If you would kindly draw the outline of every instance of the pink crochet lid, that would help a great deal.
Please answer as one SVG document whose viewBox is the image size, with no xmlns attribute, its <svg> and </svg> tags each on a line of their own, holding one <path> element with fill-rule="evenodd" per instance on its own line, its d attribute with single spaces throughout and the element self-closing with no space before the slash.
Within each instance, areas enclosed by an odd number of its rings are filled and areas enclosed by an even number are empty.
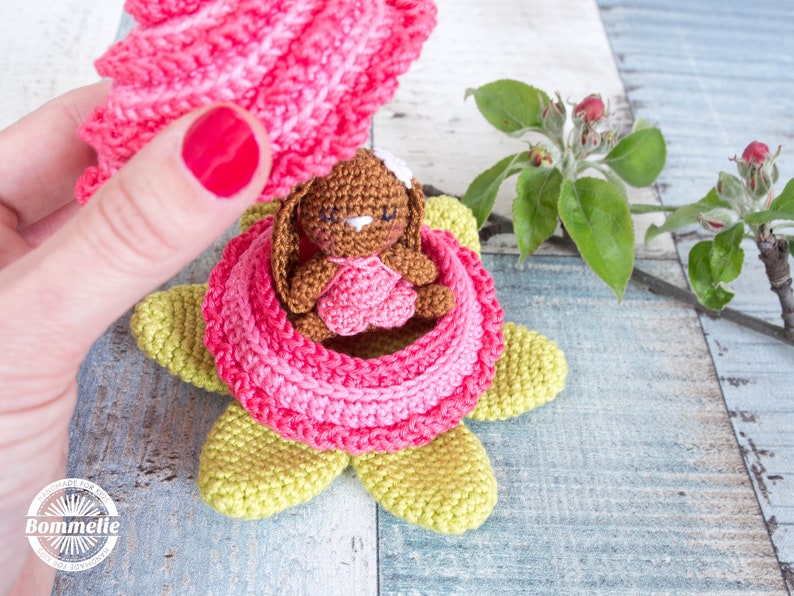
<svg viewBox="0 0 794 596">
<path fill-rule="evenodd" d="M 439 282 L 451 288 L 456 297 L 455 308 L 439 320 L 434 328 L 400 351 L 373 359 L 363 359 L 330 350 L 295 332 L 275 293 L 270 275 L 270 235 L 272 218 L 257 223 L 227 246 L 222 259 L 211 275 L 203 307 L 206 324 L 205 343 L 214 356 L 220 377 L 229 385 L 232 393 L 257 422 L 267 425 L 287 439 L 303 442 L 319 450 L 338 449 L 355 455 L 371 451 L 390 452 L 427 443 L 440 434 L 458 425 L 463 417 L 474 408 L 480 395 L 491 384 L 496 362 L 503 348 L 502 327 L 503 314 L 495 297 L 494 284 L 475 253 L 459 245 L 450 232 L 422 229 L 423 250 L 439 267 Z"/>
<path fill-rule="evenodd" d="M 435 25 L 436 8 L 432 0 L 127 0 L 126 8 L 140 24 L 125 39 L 112 46 L 96 63 L 99 74 L 115 79 L 104 106 L 97 108 L 81 127 L 80 136 L 97 150 L 99 165 L 87 169 L 76 185 L 76 197 L 82 204 L 133 155 L 171 121 L 197 107 L 220 101 L 238 103 L 259 118 L 269 133 L 273 154 L 273 169 L 260 201 L 286 196 L 293 186 L 314 176 L 325 176 L 336 162 L 351 158 L 358 147 L 366 142 L 370 118 L 379 107 L 394 97 L 398 76 L 406 71 Z"/>
</svg>

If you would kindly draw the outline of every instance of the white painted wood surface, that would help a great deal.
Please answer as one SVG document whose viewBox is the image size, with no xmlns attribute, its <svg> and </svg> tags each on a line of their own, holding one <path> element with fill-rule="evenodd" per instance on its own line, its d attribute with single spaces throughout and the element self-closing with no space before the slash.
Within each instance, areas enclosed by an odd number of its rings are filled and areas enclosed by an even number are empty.
<svg viewBox="0 0 794 596">
<path fill-rule="evenodd" d="M 283 593 L 288 594 L 516 593 L 785 592 L 775 552 L 793 552 L 790 525 L 773 528 L 774 546 L 765 527 L 771 512 L 792 510 L 785 459 L 774 455 L 794 424 L 790 408 L 768 398 L 792 386 L 785 349 L 700 321 L 687 309 L 631 286 L 622 306 L 576 258 L 547 251 L 516 272 L 513 256 L 487 255 L 507 317 L 557 339 L 571 362 L 570 384 L 559 400 L 513 422 L 474 426 L 490 453 L 500 484 L 500 502 L 492 518 L 477 532 L 454 538 L 432 535 L 379 512 L 351 473 L 310 503 L 260 523 L 225 519 L 200 503 L 195 485 L 198 451 L 225 401 L 177 381 L 137 353 L 124 316 L 96 345 L 80 374 L 80 403 L 74 422 L 70 474 L 95 480 L 114 497 L 125 520 L 125 534 L 111 557 L 95 571 L 58 575 L 55 594 Z M 439 0 L 440 24 L 420 60 L 404 78 L 397 98 L 375 118 L 375 141 L 406 157 L 421 180 L 459 194 L 476 174 L 516 148 L 515 142 L 494 132 L 463 97 L 464 89 L 502 77 L 518 78 L 574 99 L 598 89 L 620 111 L 629 104 L 594 0 L 480 2 L 476 0 Z M 0 0 L 0 123 L 6 124 L 51 96 L 95 79 L 91 64 L 115 35 L 122 1 L 51 0 Z M 665 126 L 672 114 L 686 124 L 688 105 L 660 102 L 649 81 L 636 88 L 623 68 L 634 113 Z M 702 16 L 709 9 L 690 3 L 675 8 L 647 3 L 654 17 L 676 26 L 650 31 L 685 49 L 692 13 Z M 669 240 L 642 252 L 642 266 L 683 285 L 679 262 Z M 204 281 L 222 246 L 219 242 L 171 283 Z M 690 184 L 686 160 L 672 159 L 662 191 Z M 612 3 L 603 2 L 612 32 L 637 24 Z M 675 62 L 703 85 L 714 79 L 708 63 Z M 683 155 L 706 155 L 709 136 L 693 133 Z M 498 211 L 509 214 L 508 190 L 501 196 Z M 687 80 L 663 60 L 659 71 Z M 621 64 L 640 51 L 635 47 L 617 57 Z M 671 158 L 685 137 L 672 137 Z M 759 350 L 763 365 L 746 367 Z M 711 106 L 709 113 L 719 121 L 720 110 Z M 789 76 L 770 69 L 769 78 Z"/>
<path fill-rule="evenodd" d="M 115 38 L 124 0 L 103 0 L 96 2 L 81 0 L 0 0 L 0 129 L 5 127 L 50 99 L 71 89 L 97 81 L 98 77 L 92 63 Z"/>
</svg>

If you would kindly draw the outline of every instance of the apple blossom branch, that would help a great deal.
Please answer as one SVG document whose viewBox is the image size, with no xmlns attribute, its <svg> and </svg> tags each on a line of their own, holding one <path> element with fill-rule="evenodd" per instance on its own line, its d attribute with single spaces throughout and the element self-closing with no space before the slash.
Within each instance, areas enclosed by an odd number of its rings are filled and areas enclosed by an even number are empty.
<svg viewBox="0 0 794 596">
<path fill-rule="evenodd" d="M 718 310 L 710 309 L 700 303 L 696 295 L 691 291 L 673 284 L 639 268 L 634 265 L 631 276 L 631 282 L 659 296 L 670 298 L 690 307 L 714 320 L 726 320 L 758 333 L 765 335 L 786 344 L 794 346 L 794 339 L 787 334 L 785 329 L 758 318 L 728 307 Z M 480 230 L 480 240 L 485 242 L 497 235 L 514 233 L 512 221 L 508 218 L 491 212 L 486 223 Z M 559 245 L 574 252 L 576 251 L 575 245 L 569 237 L 559 236 L 551 236 L 546 242 Z M 429 197 L 442 195 L 455 196 L 426 183 L 423 187 L 425 195 Z"/>
</svg>

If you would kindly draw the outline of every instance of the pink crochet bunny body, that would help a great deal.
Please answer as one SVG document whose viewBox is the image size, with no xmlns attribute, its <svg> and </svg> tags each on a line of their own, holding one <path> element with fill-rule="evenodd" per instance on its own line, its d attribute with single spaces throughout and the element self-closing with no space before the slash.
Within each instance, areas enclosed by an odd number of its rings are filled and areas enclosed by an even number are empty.
<svg viewBox="0 0 794 596">
<path fill-rule="evenodd" d="M 340 335 L 347 336 L 365 332 L 370 326 L 384 329 L 390 329 L 403 325 L 414 315 L 417 294 L 412 285 L 404 279 L 395 271 L 387 267 L 378 255 L 363 258 L 351 257 L 343 258 L 327 257 L 330 261 L 339 265 L 339 269 L 318 300 L 317 307 L 318 314 L 331 331 Z"/>
</svg>

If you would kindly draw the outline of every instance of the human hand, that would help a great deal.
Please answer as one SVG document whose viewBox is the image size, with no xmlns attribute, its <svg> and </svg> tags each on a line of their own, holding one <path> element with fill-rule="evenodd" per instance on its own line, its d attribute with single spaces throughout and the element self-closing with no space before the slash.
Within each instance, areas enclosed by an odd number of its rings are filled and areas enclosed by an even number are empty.
<svg viewBox="0 0 794 596">
<path fill-rule="evenodd" d="M 267 134 L 253 117 L 238 108 L 222 106 L 201 109 L 180 119 L 163 131 L 97 192 L 87 205 L 79 208 L 72 197 L 76 179 L 95 158 L 91 149 L 76 137 L 77 126 L 107 94 L 107 82 L 77 89 L 55 100 L 0 133 L 0 356 L 0 570 L 0 593 L 50 594 L 55 571 L 39 560 L 28 546 L 24 533 L 26 511 L 33 498 L 46 485 L 65 476 L 69 423 L 76 405 L 76 371 L 94 341 L 139 298 L 174 275 L 224 231 L 253 202 L 269 176 L 271 161 Z"/>
</svg>

